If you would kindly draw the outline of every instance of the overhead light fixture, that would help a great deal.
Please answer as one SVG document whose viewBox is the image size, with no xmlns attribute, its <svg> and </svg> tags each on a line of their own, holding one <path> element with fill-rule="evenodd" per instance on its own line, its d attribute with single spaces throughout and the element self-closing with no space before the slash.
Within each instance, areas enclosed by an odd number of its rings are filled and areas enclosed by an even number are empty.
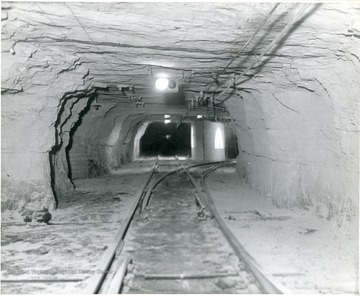
<svg viewBox="0 0 360 296">
<path fill-rule="evenodd" d="M 172 116 L 168 115 L 164 115 L 164 118 L 170 118 Z"/>
<path fill-rule="evenodd" d="M 164 122 L 166 124 L 171 123 L 171 119 L 165 119 Z"/>
<path fill-rule="evenodd" d="M 160 78 L 156 80 L 155 85 L 155 86 L 157 89 L 162 91 L 168 88 L 169 84 L 169 80 L 165 78 Z"/>
<path fill-rule="evenodd" d="M 156 90 L 161 92 L 164 93 L 178 93 L 179 89 L 178 81 L 173 79 L 170 79 L 165 76 L 165 74 L 161 74 L 163 75 L 161 76 L 155 80 L 155 86 Z"/>
</svg>

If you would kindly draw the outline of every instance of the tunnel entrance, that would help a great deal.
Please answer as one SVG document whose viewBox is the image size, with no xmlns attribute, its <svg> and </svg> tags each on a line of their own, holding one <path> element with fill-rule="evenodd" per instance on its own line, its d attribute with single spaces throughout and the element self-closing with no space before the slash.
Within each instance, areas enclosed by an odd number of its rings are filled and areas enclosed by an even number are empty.
<svg viewBox="0 0 360 296">
<path fill-rule="evenodd" d="M 172 156 L 176 155 L 190 157 L 191 155 L 191 128 L 189 123 L 180 123 L 182 124 L 174 123 L 154 122 L 149 124 L 144 134 L 140 140 L 140 156 L 145 157 L 151 157 L 159 155 L 162 156 Z"/>
</svg>

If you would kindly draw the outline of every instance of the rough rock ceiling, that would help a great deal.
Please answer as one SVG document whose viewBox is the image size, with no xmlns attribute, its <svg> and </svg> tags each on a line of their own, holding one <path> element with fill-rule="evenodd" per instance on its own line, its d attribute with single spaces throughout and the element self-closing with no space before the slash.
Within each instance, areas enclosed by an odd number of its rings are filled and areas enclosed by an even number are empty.
<svg viewBox="0 0 360 296">
<path fill-rule="evenodd" d="M 119 167 L 126 161 L 130 161 L 131 139 L 138 126 L 156 114 L 187 110 L 187 102 L 200 92 L 243 46 L 275 4 L 219 3 L 82 3 L 2 2 L 2 139 L 2 176 L 6 176 L 5 204 L 9 210 L 28 203 L 28 192 L 33 192 L 30 198 L 36 208 L 54 205 L 48 156 L 56 153 L 56 185 L 65 188 L 69 185 L 66 150 L 73 134 L 73 143 L 85 144 L 85 168 L 87 159 L 95 160 L 101 166 L 112 169 Z M 359 2 L 344 1 L 339 3 L 311 4 L 302 16 L 262 60 L 260 65 L 251 70 L 229 93 L 224 104 L 232 119 L 229 125 L 237 135 L 239 152 L 237 170 L 250 186 L 271 197 L 278 206 L 327 204 L 331 212 L 346 213 L 343 208 L 354 209 L 358 207 L 359 154 L 359 89 L 360 33 Z M 210 92 L 216 92 L 216 98 L 226 88 L 233 73 L 239 74 L 259 56 L 297 13 L 303 4 L 282 4 L 243 53 L 212 86 Z M 172 100 L 153 93 L 153 76 L 163 72 L 175 79 L 181 79 L 182 95 Z M 105 85 L 134 85 L 137 94 L 143 97 L 146 107 L 138 108 L 115 87 L 100 91 L 99 102 L 105 107 L 98 110 L 90 107 L 98 88 Z"/>
<path fill-rule="evenodd" d="M 171 78 L 180 80 L 182 97 L 173 102 L 186 105 L 193 95 L 214 81 L 214 73 L 219 73 L 252 35 L 274 5 L 274 3 L 253 4 L 245 3 L 70 3 L 44 3 L 40 2 L 20 3 L 3 3 L 3 19 L 14 18 L 19 19 L 6 23 L 3 27 L 3 33 L 11 32 L 11 38 L 6 40 L 5 47 L 11 47 L 14 52 L 24 54 L 31 58 L 32 67 L 36 68 L 50 59 L 72 57 L 72 68 L 84 63 L 90 70 L 95 85 L 134 85 L 137 94 L 141 95 L 145 103 L 164 103 L 166 99 L 162 98 L 154 90 L 154 77 L 163 73 Z M 220 92 L 221 88 L 225 86 L 230 74 L 239 73 L 256 59 L 253 55 L 259 55 L 262 51 L 279 33 L 300 8 L 301 4 L 286 4 L 282 3 L 243 53 L 212 86 L 210 91 Z M 113 87 L 99 96 L 99 102 L 128 102 L 128 97 Z M 288 54 L 295 55 L 299 54 L 297 49 Z M 7 14 L 7 7 L 11 7 L 11 14 Z"/>
</svg>

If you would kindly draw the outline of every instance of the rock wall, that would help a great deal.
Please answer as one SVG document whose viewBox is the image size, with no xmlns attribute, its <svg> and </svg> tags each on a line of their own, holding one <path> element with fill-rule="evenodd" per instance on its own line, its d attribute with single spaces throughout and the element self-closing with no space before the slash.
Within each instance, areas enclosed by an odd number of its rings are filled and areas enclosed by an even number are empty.
<svg viewBox="0 0 360 296">
<path fill-rule="evenodd" d="M 8 106 L 14 106 L 14 95 L 2 95 L 2 111 L 7 110 L 3 117 L 2 127 L 2 211 L 15 210 L 21 214 L 26 210 L 34 210 L 45 207 L 52 210 L 56 207 L 53 184 L 60 191 L 66 191 L 71 185 L 67 177 L 66 168 L 65 148 L 69 139 L 68 132 L 56 134 L 57 116 L 61 109 L 62 101 L 68 100 L 60 90 L 56 93 L 36 87 L 39 92 L 33 89 L 25 90 L 17 96 L 16 110 L 9 110 Z M 28 104 L 24 102 L 37 100 L 40 90 L 44 92 L 44 107 Z M 53 161 L 54 171 L 51 170 L 51 164 L 49 155 L 55 155 Z M 19 116 L 20 120 L 13 120 L 12 116 Z M 56 170 L 55 180 L 52 180 L 52 174 Z M 49 88 L 56 88 L 49 81 Z M 73 115 L 71 121 L 76 120 Z M 86 104 L 82 102 L 80 106 Z M 35 95 L 30 92 L 34 91 Z"/>
<path fill-rule="evenodd" d="M 74 189 L 74 187 L 70 179 L 68 152 L 73 131 L 78 123 L 83 113 L 89 109 L 91 102 L 96 94 L 93 88 L 90 92 L 80 92 L 76 94 L 72 94 L 64 103 L 58 115 L 58 119 L 55 125 L 58 138 L 57 143 L 52 149 L 49 156 L 52 158 L 52 164 L 51 162 L 53 183 L 54 190 L 58 198 Z"/>
<path fill-rule="evenodd" d="M 115 169 L 123 164 L 131 162 L 135 157 L 135 149 L 134 145 L 135 145 L 134 141 L 138 130 L 140 129 L 142 124 L 146 117 L 141 114 L 134 114 L 134 115 L 127 117 L 123 124 L 122 132 L 111 154 L 116 157 L 117 161 L 117 166 Z"/>
<path fill-rule="evenodd" d="M 19 215 L 46 207 L 50 210 L 54 209 L 56 205 L 52 183 L 49 152 L 63 141 L 63 134 L 57 134 L 58 117 L 61 111 L 71 98 L 80 94 L 86 99 L 86 95 L 91 89 L 91 77 L 89 70 L 78 56 L 64 52 L 59 52 L 45 46 L 31 44 L 27 44 L 25 31 L 29 29 L 29 24 L 24 21 L 17 20 L 15 16 L 11 14 L 11 5 L 3 3 L 3 9 L 6 13 L 2 21 L 2 106 L 2 175 L 2 203 L 3 219 L 23 219 Z M 68 119 L 74 116 L 68 115 Z"/>
<path fill-rule="evenodd" d="M 253 187 L 272 199 L 280 207 L 292 206 L 311 207 L 322 217 L 329 219 L 334 218 L 340 226 L 345 219 L 357 217 L 358 213 L 359 179 L 359 131 L 360 63 L 359 23 L 355 20 L 354 10 L 347 11 L 348 18 L 344 19 L 344 11 L 323 7 L 297 28 L 286 41 L 286 45 L 275 51 L 275 55 L 267 60 L 266 64 L 249 73 L 253 78 L 240 84 L 241 90 L 234 94 L 225 102 L 234 120 L 233 128 L 237 133 L 240 152 L 237 165 L 239 174 Z M 290 50 L 286 47 L 291 47 L 292 57 L 285 55 Z"/>
<path fill-rule="evenodd" d="M 71 171 L 77 174 L 72 177 L 85 178 L 89 178 L 99 176 L 119 168 L 124 164 L 133 160 L 133 139 L 139 126 L 144 118 L 144 114 L 131 114 L 119 106 L 111 106 L 104 104 L 99 110 L 91 109 L 83 117 L 80 124 L 74 131 L 72 143 L 69 153 Z"/>
<path fill-rule="evenodd" d="M 2 210 L 21 213 L 28 209 L 53 208 L 57 205 L 53 190 L 61 194 L 72 189 L 71 173 L 82 175 L 84 169 L 88 170 L 86 176 L 95 176 L 117 168 L 132 159 L 133 139 L 144 118 L 150 114 L 162 114 L 174 110 L 182 104 L 185 111 L 189 102 L 210 83 L 249 38 L 273 6 L 273 3 L 251 5 L 247 3 L 136 3 L 92 4 L 72 3 L 2 2 Z M 324 218 L 336 217 L 339 223 L 358 206 L 359 152 L 359 124 L 358 120 L 359 100 L 359 4 L 354 2 L 311 5 L 304 15 L 244 78 L 224 103 L 234 119 L 233 124 L 239 143 L 238 172 L 252 186 L 272 198 L 278 206 L 311 206 Z M 242 54 L 210 87 L 216 98 L 232 75 L 241 73 L 277 36 L 299 9 L 300 4 L 282 3 L 275 14 Z M 135 85 L 136 95 L 142 95 L 145 108 L 131 105 L 128 97 L 120 95 L 120 89 L 104 96 L 99 110 L 90 107 L 98 84 L 113 85 Z M 174 101 L 159 97 L 153 90 L 154 74 L 164 71 L 181 82 L 181 100 Z"/>
</svg>

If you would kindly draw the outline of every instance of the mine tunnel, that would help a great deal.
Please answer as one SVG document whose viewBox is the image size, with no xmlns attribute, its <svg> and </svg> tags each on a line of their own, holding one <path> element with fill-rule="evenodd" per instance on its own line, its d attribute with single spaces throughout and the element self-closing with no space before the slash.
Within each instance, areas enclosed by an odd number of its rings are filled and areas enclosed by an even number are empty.
<svg viewBox="0 0 360 296">
<path fill-rule="evenodd" d="M 359 293 L 358 278 L 359 173 L 360 23 L 360 4 L 355 2 L 314 3 L 180 2 L 2 2 L 1 83 L 2 146 L 1 163 L 1 292 L 8 294 L 67 293 L 281 293 Z"/>
</svg>

